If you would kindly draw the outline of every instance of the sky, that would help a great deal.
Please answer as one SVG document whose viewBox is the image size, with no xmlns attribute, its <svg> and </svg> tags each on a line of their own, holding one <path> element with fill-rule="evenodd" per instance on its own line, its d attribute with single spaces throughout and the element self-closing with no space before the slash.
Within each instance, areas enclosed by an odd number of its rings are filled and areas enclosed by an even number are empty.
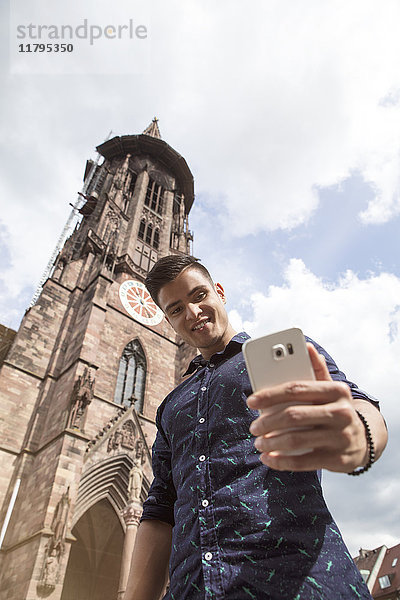
<svg viewBox="0 0 400 600">
<path fill-rule="evenodd" d="M 232 325 L 257 336 L 296 325 L 326 348 L 350 379 L 379 399 L 389 427 L 389 443 L 383 458 L 366 474 L 355 479 L 341 474 L 324 473 L 326 499 L 354 557 L 360 549 L 400 543 L 399 480 L 396 459 L 400 452 L 400 422 L 397 409 L 400 338 L 400 270 L 398 257 L 400 213 L 400 4 L 395 0 L 253 0 L 250 4 L 233 0 L 196 0 L 98 1 L 56 3 L 45 0 L 11 0 L 1 5 L 0 290 L 0 323 L 16 329 L 29 304 L 81 188 L 86 158 L 96 158 L 95 147 L 110 136 L 141 133 L 157 115 L 162 137 L 187 160 L 195 180 L 196 198 L 189 218 L 194 235 L 193 252 L 225 286 Z M 74 51 L 61 53 L 27 52 L 27 45 L 42 42 L 27 35 L 29 23 L 81 25 L 83 33 L 86 19 L 87 38 L 68 40 Z M 106 38 L 104 27 L 128 25 L 117 39 Z M 102 37 L 90 40 L 90 27 L 102 28 Z"/>
</svg>

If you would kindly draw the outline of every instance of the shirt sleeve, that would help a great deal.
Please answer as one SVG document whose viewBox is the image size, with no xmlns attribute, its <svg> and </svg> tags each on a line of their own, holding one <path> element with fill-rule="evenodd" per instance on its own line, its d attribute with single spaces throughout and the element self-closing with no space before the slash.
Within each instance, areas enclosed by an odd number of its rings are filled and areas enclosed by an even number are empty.
<svg viewBox="0 0 400 600">
<path fill-rule="evenodd" d="M 307 341 L 313 344 L 317 351 L 325 357 L 328 369 L 333 380 L 342 381 L 348 385 L 351 391 L 353 398 L 358 399 L 366 400 L 372 404 L 380 411 L 379 401 L 375 398 L 363 390 L 359 388 L 356 384 L 348 380 L 345 374 L 341 371 L 339 369 L 337 365 L 331 356 L 327 353 L 325 349 L 309 337 L 305 336 Z"/>
<path fill-rule="evenodd" d="M 157 430 L 157 435 L 152 450 L 152 465 L 154 478 L 149 490 L 148 497 L 143 506 L 143 511 L 141 520 L 150 520 L 155 519 L 174 525 L 174 505 L 176 498 L 176 491 L 172 480 L 171 459 L 171 453 L 167 438 L 161 427 L 160 420 L 160 410 L 158 410 L 156 420 Z"/>
</svg>

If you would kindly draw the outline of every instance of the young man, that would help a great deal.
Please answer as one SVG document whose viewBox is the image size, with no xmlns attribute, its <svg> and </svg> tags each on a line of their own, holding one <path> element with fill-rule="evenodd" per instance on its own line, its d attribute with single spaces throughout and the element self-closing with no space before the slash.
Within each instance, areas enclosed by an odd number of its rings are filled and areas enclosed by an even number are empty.
<svg viewBox="0 0 400 600">
<path fill-rule="evenodd" d="M 222 285 L 213 283 L 208 271 L 191 256 L 170 256 L 161 259 L 147 276 L 146 285 L 173 328 L 189 344 L 201 352 L 190 364 L 187 373 L 191 375 L 166 397 L 157 414 L 158 433 L 153 448 L 154 478 L 139 526 L 125 600 L 158 600 L 165 586 L 169 561 L 170 588 L 165 597 L 172 600 L 229 599 L 311 600 L 370 599 L 370 595 L 348 552 L 323 499 L 317 470 L 324 468 L 345 473 L 359 469 L 381 454 L 387 442 L 386 428 L 375 401 L 348 381 L 321 347 L 309 344 L 310 355 L 317 381 L 292 382 L 252 394 L 241 350 L 246 334 L 236 334 L 228 320 Z M 299 456 L 287 455 L 288 450 L 310 448 L 314 451 Z M 258 408 L 266 409 L 259 417 Z"/>
</svg>

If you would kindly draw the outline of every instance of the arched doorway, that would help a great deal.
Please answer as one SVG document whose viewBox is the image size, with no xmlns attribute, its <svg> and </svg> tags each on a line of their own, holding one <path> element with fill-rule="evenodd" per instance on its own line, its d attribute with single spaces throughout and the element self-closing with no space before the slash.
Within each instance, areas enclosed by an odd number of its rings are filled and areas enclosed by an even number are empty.
<svg viewBox="0 0 400 600">
<path fill-rule="evenodd" d="M 78 539 L 72 545 L 65 577 L 61 600 L 114 600 L 117 596 L 124 536 L 123 528 L 113 508 L 108 500 L 102 499 L 85 512 L 71 532 Z"/>
</svg>

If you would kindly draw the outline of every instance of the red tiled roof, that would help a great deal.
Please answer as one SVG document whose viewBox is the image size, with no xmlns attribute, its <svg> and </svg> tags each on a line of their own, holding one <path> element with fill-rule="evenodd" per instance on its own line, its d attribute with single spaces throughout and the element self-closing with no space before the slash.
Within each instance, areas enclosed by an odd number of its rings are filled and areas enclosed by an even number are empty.
<svg viewBox="0 0 400 600">
<path fill-rule="evenodd" d="M 376 561 L 381 550 L 382 546 L 372 550 L 368 550 L 360 549 L 360 553 L 362 554 L 355 558 L 354 557 L 354 561 L 359 570 L 366 570 L 371 571 Z"/>
</svg>

